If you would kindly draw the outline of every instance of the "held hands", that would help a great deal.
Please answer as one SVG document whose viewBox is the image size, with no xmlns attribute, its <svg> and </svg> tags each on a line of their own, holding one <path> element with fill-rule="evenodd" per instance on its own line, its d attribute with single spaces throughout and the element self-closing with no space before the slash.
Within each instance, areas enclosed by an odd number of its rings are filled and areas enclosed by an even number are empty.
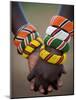
<svg viewBox="0 0 76 100">
<path fill-rule="evenodd" d="M 38 89 L 41 93 L 46 94 L 53 89 L 57 90 L 60 85 L 60 83 L 59 81 L 63 73 L 65 73 L 63 63 L 66 57 L 66 55 L 65 53 L 69 51 L 69 43 L 73 34 L 73 22 L 72 22 L 66 18 L 62 16 L 53 16 L 51 20 L 49 25 L 46 30 L 46 34 L 44 39 L 45 47 L 40 50 L 41 45 L 43 45 L 43 41 L 40 37 L 39 34 L 34 26 L 30 24 L 22 26 L 18 31 L 17 34 L 14 39 L 14 44 L 16 45 L 18 53 L 24 57 L 28 59 L 29 68 L 30 72 L 28 76 L 27 77 L 28 81 L 32 82 L 31 84 L 32 88 L 34 91 L 38 91 Z"/>
<path fill-rule="evenodd" d="M 53 16 L 50 22 L 50 24 L 46 31 L 46 35 L 44 39 L 45 45 L 51 48 L 54 48 L 53 50 L 51 51 L 54 51 L 54 50 L 55 49 L 55 50 L 55 52 L 53 53 L 59 54 L 56 51 L 56 50 L 61 52 L 63 53 L 63 55 L 61 54 L 53 56 L 54 59 L 54 57 L 57 58 L 53 60 L 49 59 L 49 57 L 52 58 L 51 56 L 53 55 L 51 54 L 45 50 L 43 50 L 36 64 L 29 75 L 27 76 L 29 77 L 27 77 L 30 82 L 33 78 L 34 79 L 34 83 L 33 88 L 35 91 L 38 91 L 41 86 L 41 90 L 42 89 L 44 94 L 47 94 L 49 90 L 49 86 L 55 89 L 58 89 L 58 82 L 60 78 L 65 71 L 64 70 L 64 66 L 62 64 L 65 58 L 65 52 L 68 52 L 69 50 L 69 43 L 71 39 L 71 38 L 73 35 L 73 23 L 66 18 L 65 18 L 61 16 Z M 54 63 L 51 63 L 52 61 Z M 50 63 L 48 63 L 49 61 Z"/>
<path fill-rule="evenodd" d="M 54 89 L 57 90 L 59 87 L 60 86 L 62 85 L 60 81 L 60 79 L 63 73 L 65 73 L 64 68 L 64 67 L 61 63 L 60 65 L 48 63 L 42 60 L 39 56 L 39 51 L 34 52 L 29 58 L 28 61 L 29 61 L 29 65 L 31 70 L 30 74 L 27 76 L 27 78 L 31 83 L 31 89 L 35 91 L 39 91 L 44 94 L 48 94 L 48 92 L 51 92 L 53 88 Z M 56 53 L 59 54 L 59 52 L 58 52 L 53 49 L 50 49 L 54 52 L 52 53 Z"/>
</svg>

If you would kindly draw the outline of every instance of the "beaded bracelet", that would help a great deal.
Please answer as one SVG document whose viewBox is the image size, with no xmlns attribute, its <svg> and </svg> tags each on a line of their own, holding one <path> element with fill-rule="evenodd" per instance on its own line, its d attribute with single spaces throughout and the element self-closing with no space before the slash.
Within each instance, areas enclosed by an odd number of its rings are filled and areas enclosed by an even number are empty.
<svg viewBox="0 0 76 100">
<path fill-rule="evenodd" d="M 22 27 L 22 30 L 20 27 L 20 30 L 18 30 L 17 34 L 14 39 L 14 43 L 17 48 L 23 40 L 24 42 L 26 47 L 30 42 L 30 41 L 38 37 L 39 35 L 39 34 L 36 30 L 36 29 L 33 25 L 29 24 L 29 25 Z"/>
<path fill-rule="evenodd" d="M 73 34 L 73 23 L 67 19 L 61 16 L 55 16 L 51 19 L 50 24 L 50 26 L 48 27 L 46 31 L 46 35 L 44 39 L 44 41 L 46 45 L 54 48 L 62 51 L 65 53 L 66 52 L 68 52 L 70 47 L 69 48 L 69 43 Z"/>
<path fill-rule="evenodd" d="M 74 33 L 73 32 L 73 22 L 72 22 L 66 18 L 62 16 L 53 16 L 50 22 L 50 23 L 51 26 L 55 26 L 61 28 L 63 30 L 64 30 L 70 34 Z"/>
<path fill-rule="evenodd" d="M 40 54 L 39 54 L 42 59 L 49 63 L 56 64 L 63 64 L 66 58 L 66 53 L 65 53 L 62 55 L 53 54 L 45 49 L 45 45 L 43 45 L 40 50 Z"/>
<path fill-rule="evenodd" d="M 46 45 L 55 49 L 61 50 L 63 52 L 68 52 L 70 48 L 69 43 L 67 43 L 71 40 L 69 39 L 71 38 L 63 40 L 64 36 L 63 37 L 60 33 L 60 36 L 56 35 L 55 37 L 49 36 L 51 35 L 46 35 L 44 39 L 44 42 Z M 61 39 L 60 40 L 60 38 L 61 38 Z M 66 41 L 67 41 L 67 42 L 66 43 Z"/>
<path fill-rule="evenodd" d="M 24 58 L 28 58 L 30 54 L 31 54 L 39 47 L 43 44 L 43 42 L 42 38 L 38 37 L 37 38 L 31 41 L 30 44 L 28 44 L 25 48 L 24 43 L 24 42 L 21 43 L 21 47 L 20 45 L 17 50 L 18 50 L 18 53 L 22 55 Z"/>
<path fill-rule="evenodd" d="M 28 58 L 31 53 L 35 51 L 35 49 L 39 47 L 39 45 L 40 47 L 43 42 L 43 40 L 39 37 L 39 33 L 37 32 L 35 27 L 32 25 L 28 25 L 25 27 L 26 26 L 22 27 L 23 28 L 19 30 L 13 41 L 14 41 L 14 43 L 17 48 L 18 53 L 22 55 L 23 57 Z"/>
</svg>

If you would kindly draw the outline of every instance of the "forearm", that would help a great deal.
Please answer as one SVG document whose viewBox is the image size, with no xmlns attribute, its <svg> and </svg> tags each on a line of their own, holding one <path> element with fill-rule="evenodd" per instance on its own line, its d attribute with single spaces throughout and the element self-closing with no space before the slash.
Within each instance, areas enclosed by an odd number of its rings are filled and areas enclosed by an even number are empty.
<svg viewBox="0 0 76 100">
<path fill-rule="evenodd" d="M 72 21 L 74 21 L 74 6 L 70 5 L 62 5 L 60 8 L 58 15 L 65 17 Z"/>
<path fill-rule="evenodd" d="M 28 23 L 28 21 L 25 15 L 24 14 L 24 13 L 22 9 L 21 3 L 17 2 L 12 2 L 11 5 L 11 22 L 12 26 L 11 24 L 11 29 L 14 35 L 15 34 L 16 34 L 18 29 L 21 27 L 21 26 L 29 24 Z"/>
<path fill-rule="evenodd" d="M 60 11 L 58 8 L 58 13 L 59 11 L 58 15 L 52 17 L 51 21 L 50 22 L 50 26 L 47 28 L 46 33 L 47 34 L 44 39 L 45 44 L 51 47 L 52 47 L 57 50 L 58 53 L 58 50 L 62 52 L 68 52 L 70 48 L 69 43 L 71 39 L 71 38 L 73 35 L 73 22 L 72 22 L 74 19 L 74 10 L 73 6 L 69 6 L 63 5 L 60 7 Z"/>
</svg>

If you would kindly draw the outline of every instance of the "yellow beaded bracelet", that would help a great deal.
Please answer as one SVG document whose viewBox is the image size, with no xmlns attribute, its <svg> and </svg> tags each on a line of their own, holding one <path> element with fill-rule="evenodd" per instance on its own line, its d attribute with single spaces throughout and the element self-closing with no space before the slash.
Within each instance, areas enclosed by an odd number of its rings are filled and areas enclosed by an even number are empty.
<svg viewBox="0 0 76 100">
<path fill-rule="evenodd" d="M 49 63 L 56 64 L 63 64 L 63 62 L 64 62 L 66 58 L 66 54 L 65 53 L 62 55 L 53 54 L 50 52 L 46 50 L 45 49 L 45 45 L 43 45 L 40 50 L 40 54 L 39 54 L 41 58 Z"/>
<path fill-rule="evenodd" d="M 42 46 L 43 42 L 42 38 L 38 37 L 36 39 L 31 41 L 29 45 L 26 46 L 22 54 L 22 55 L 24 58 L 28 58 L 30 54 L 34 52 L 36 48 L 38 48 L 41 44 Z"/>
</svg>

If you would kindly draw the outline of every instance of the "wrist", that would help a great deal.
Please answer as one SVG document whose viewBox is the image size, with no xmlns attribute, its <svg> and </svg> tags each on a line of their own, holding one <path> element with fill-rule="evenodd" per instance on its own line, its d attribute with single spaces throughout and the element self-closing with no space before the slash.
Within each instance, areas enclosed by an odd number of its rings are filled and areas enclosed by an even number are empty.
<svg viewBox="0 0 76 100">
<path fill-rule="evenodd" d="M 70 47 L 69 44 L 70 41 L 73 34 L 73 22 L 72 22 L 66 18 L 61 16 L 53 16 L 48 27 L 46 31 L 46 35 L 44 39 L 44 43 L 51 48 L 52 48 L 62 51 L 63 53 L 68 52 Z"/>
<path fill-rule="evenodd" d="M 49 63 L 56 64 L 63 64 L 66 58 L 66 53 L 62 53 L 53 49 L 50 49 L 50 51 L 48 51 L 45 45 L 43 45 L 40 50 L 40 54 L 39 54 L 41 59 Z"/>
<path fill-rule="evenodd" d="M 35 52 L 35 50 L 43 44 L 43 42 L 42 38 L 40 38 L 39 34 L 34 26 L 30 24 L 26 25 L 28 26 L 23 26 L 18 30 L 17 34 L 14 39 L 14 44 L 16 45 L 18 53 L 24 57 L 26 58 L 30 58 L 29 57 L 33 52 Z"/>
</svg>

